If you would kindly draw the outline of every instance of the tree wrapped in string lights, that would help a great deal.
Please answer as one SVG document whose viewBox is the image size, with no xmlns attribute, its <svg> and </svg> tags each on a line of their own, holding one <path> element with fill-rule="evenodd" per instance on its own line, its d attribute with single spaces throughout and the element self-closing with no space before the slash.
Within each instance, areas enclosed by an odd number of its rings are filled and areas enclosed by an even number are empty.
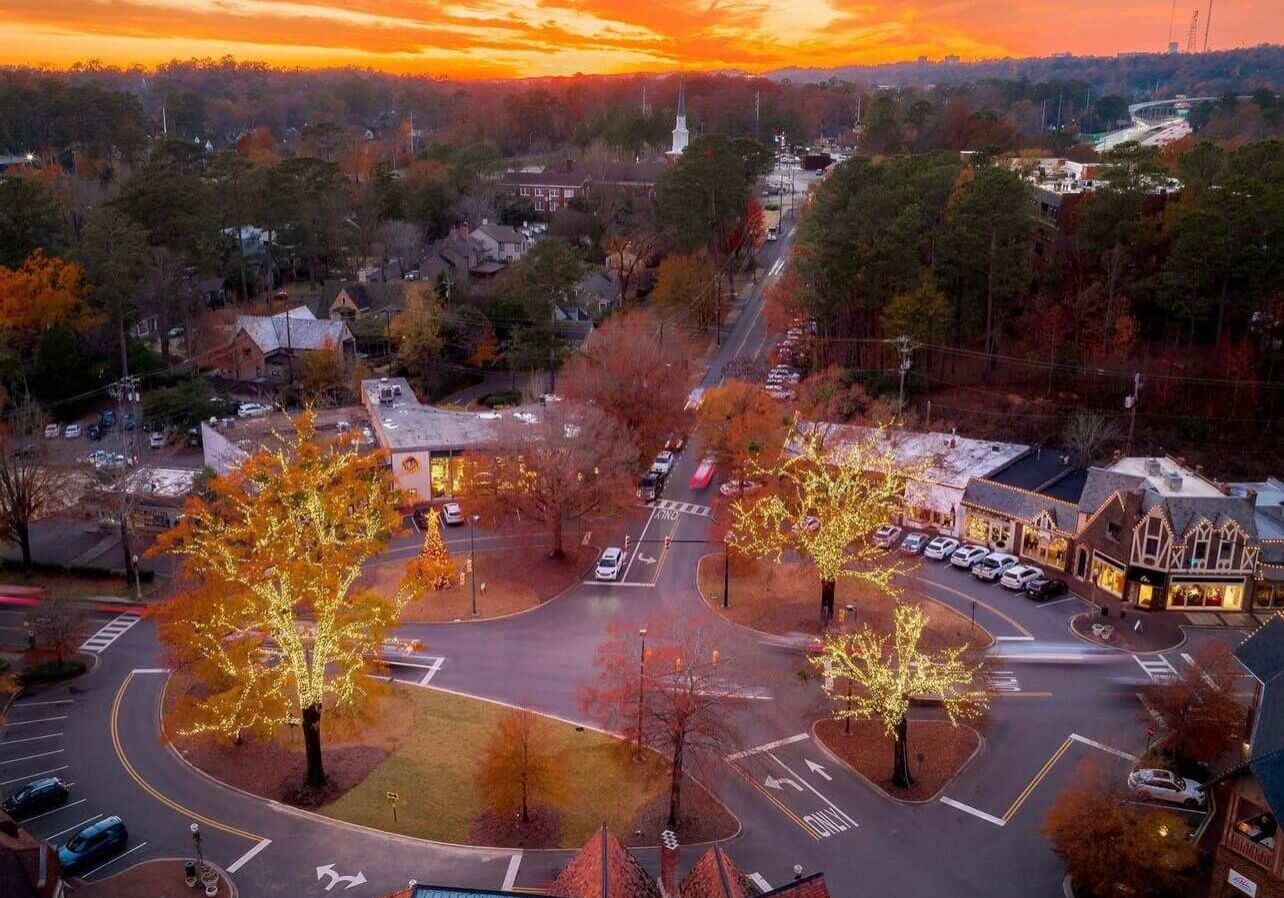
<svg viewBox="0 0 1284 898">
<path fill-rule="evenodd" d="M 820 580 L 822 623 L 833 618 L 837 579 L 844 577 L 859 580 L 891 595 L 893 579 L 906 570 L 895 555 L 875 545 L 869 537 L 876 528 L 898 518 L 902 510 L 906 483 L 927 470 L 928 458 L 906 464 L 898 459 L 894 449 L 894 436 L 880 426 L 865 437 L 828 450 L 823 429 L 795 435 L 793 447 L 774 465 L 766 466 L 750 461 L 751 479 L 766 481 L 770 488 L 764 495 L 731 503 L 731 545 L 744 556 L 780 558 L 785 551 L 792 551 L 812 560 Z"/>
<path fill-rule="evenodd" d="M 420 555 L 407 566 L 407 579 L 420 589 L 426 591 L 437 591 L 449 588 L 454 585 L 459 576 L 459 572 L 446 547 L 441 532 L 438 514 L 430 513 L 427 517 L 424 529 L 424 540 Z"/>
<path fill-rule="evenodd" d="M 866 623 L 854 633 L 826 635 L 821 652 L 810 661 L 824 673 L 823 689 L 834 703 L 833 718 L 847 720 L 879 719 L 887 734 L 895 738 L 893 785 L 906 788 L 913 782 L 908 763 L 908 710 L 913 696 L 932 696 L 945 710 L 952 724 L 982 715 L 989 703 L 979 677 L 981 666 L 964 660 L 965 645 L 929 652 L 919 646 L 927 617 L 918 605 L 898 604 L 894 613 L 894 631 L 890 635 L 877 632 Z"/>
<path fill-rule="evenodd" d="M 367 674 L 379 666 L 378 656 L 404 605 L 418 585 L 408 578 L 391 598 L 357 586 L 364 565 L 383 548 L 402 523 L 381 453 L 360 454 L 352 435 L 326 441 L 316 439 L 315 415 L 309 410 L 294 421 L 294 432 L 277 435 L 278 446 L 259 450 L 234 471 L 213 480 L 208 498 L 189 498 L 180 524 L 160 537 L 152 552 L 181 554 L 184 589 L 156 608 L 160 635 L 173 667 L 193 680 L 196 688 L 181 696 L 173 713 L 177 732 L 237 738 L 244 734 L 267 736 L 287 725 L 301 726 L 306 753 L 308 787 L 326 783 L 321 754 L 322 715 L 353 716 L 369 713 L 373 692 L 383 685 Z"/>
</svg>

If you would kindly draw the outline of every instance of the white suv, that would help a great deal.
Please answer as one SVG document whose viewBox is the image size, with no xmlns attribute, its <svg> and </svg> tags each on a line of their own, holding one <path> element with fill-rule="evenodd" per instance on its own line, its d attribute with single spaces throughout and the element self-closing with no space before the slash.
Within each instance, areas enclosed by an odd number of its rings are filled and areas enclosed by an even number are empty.
<svg viewBox="0 0 1284 898">
<path fill-rule="evenodd" d="M 595 578 L 600 581 L 615 581 L 619 578 L 623 565 L 623 551 L 619 548 L 613 547 L 605 550 L 600 558 L 595 571 Z"/>
<path fill-rule="evenodd" d="M 1129 774 L 1127 781 L 1129 787 L 1136 795 L 1183 805 L 1189 808 L 1202 808 L 1207 800 L 1203 785 L 1197 782 L 1179 777 L 1167 770 L 1142 768 L 1135 770 Z"/>
<path fill-rule="evenodd" d="M 993 582 L 997 580 L 1010 568 L 1018 563 L 1018 559 L 1012 555 L 999 552 L 995 552 L 988 555 L 971 568 L 971 572 L 976 578 L 989 582 Z"/>
<path fill-rule="evenodd" d="M 938 536 L 929 542 L 923 553 L 926 558 L 937 560 L 948 559 L 958 548 L 960 544 L 958 540 L 950 537 Z"/>
<path fill-rule="evenodd" d="M 1008 568 L 1002 575 L 999 582 L 1003 587 L 1013 590 L 1023 590 L 1026 584 L 1039 577 L 1042 572 L 1036 567 L 1022 564 L 1018 564 Z"/>
<path fill-rule="evenodd" d="M 956 549 L 950 556 L 950 562 L 953 566 L 967 570 L 987 556 L 988 552 L 985 548 L 973 545 L 969 545 Z"/>
</svg>

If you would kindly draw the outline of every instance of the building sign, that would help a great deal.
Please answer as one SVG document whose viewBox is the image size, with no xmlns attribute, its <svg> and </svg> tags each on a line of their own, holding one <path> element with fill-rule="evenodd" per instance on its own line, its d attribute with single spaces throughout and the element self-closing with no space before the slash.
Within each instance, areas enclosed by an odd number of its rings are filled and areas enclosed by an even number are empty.
<svg viewBox="0 0 1284 898">
<path fill-rule="evenodd" d="M 1251 898 L 1255 898 L 1257 894 L 1257 884 L 1243 875 L 1231 868 L 1228 873 L 1228 883 Z"/>
<path fill-rule="evenodd" d="M 1165 583 L 1165 572 L 1154 570 L 1133 565 L 1128 567 L 1127 579 L 1131 582 L 1135 582 L 1154 587 L 1162 587 Z"/>
</svg>

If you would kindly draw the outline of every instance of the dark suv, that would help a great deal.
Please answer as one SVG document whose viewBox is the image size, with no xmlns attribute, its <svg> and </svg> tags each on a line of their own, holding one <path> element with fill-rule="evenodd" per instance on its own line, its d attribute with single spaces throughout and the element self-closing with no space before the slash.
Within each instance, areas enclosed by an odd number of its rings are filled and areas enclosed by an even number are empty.
<svg viewBox="0 0 1284 898">
<path fill-rule="evenodd" d="M 128 841 L 128 832 L 120 816 L 110 816 L 82 828 L 57 850 L 63 873 L 68 875 L 77 874 L 118 854 Z"/>
<path fill-rule="evenodd" d="M 656 471 L 648 471 L 640 481 L 638 493 L 644 502 L 652 502 L 658 499 L 663 487 L 664 475 Z"/>
<path fill-rule="evenodd" d="M 40 812 L 61 804 L 68 798 L 69 791 L 66 785 L 57 777 L 45 777 L 33 781 L 5 799 L 0 805 L 7 814 L 17 819 Z"/>
</svg>

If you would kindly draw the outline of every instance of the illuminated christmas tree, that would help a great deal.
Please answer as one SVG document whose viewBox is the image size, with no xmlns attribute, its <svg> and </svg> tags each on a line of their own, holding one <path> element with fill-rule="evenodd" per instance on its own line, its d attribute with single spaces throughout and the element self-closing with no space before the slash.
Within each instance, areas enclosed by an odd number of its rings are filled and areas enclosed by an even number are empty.
<svg viewBox="0 0 1284 898">
<path fill-rule="evenodd" d="M 407 578 L 426 591 L 436 591 L 449 588 L 456 582 L 459 572 L 446 547 L 441 533 L 438 515 L 429 513 L 424 530 L 424 539 L 421 553 L 408 567 Z"/>
</svg>

